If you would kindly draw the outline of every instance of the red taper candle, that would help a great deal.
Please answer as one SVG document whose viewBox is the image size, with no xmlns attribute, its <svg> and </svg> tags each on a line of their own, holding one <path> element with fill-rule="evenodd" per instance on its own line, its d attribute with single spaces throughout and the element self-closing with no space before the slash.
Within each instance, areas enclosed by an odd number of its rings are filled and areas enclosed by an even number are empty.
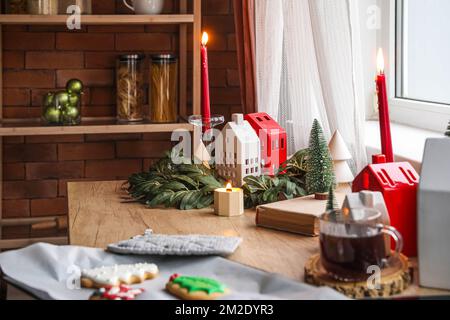
<svg viewBox="0 0 450 320">
<path fill-rule="evenodd" d="M 394 162 L 394 158 L 392 142 L 388 100 L 386 80 L 386 77 L 384 73 L 384 58 L 383 53 L 381 48 L 378 53 L 378 60 L 377 64 L 378 70 L 378 74 L 376 80 L 378 98 L 379 114 L 380 130 L 381 136 L 382 152 L 386 157 L 386 161 L 390 163 Z"/>
<path fill-rule="evenodd" d="M 203 124 L 204 124 L 203 128 L 203 132 L 204 132 L 210 129 L 210 121 L 211 117 L 210 104 L 209 77 L 208 56 L 207 44 L 209 39 L 208 34 L 204 31 L 202 38 L 201 54 L 202 84 L 202 112 Z"/>
</svg>

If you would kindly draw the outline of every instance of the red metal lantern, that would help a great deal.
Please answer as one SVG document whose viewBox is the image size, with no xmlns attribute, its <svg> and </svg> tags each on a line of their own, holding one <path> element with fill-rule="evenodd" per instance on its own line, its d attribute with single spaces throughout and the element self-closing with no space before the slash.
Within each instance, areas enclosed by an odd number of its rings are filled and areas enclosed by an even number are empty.
<svg viewBox="0 0 450 320">
<path fill-rule="evenodd" d="M 392 226 L 396 228 L 402 235 L 404 239 L 404 246 L 403 253 L 410 257 L 417 257 L 417 191 L 419 180 L 419 176 L 412 166 L 408 162 L 386 163 L 386 157 L 382 155 L 373 156 L 373 164 L 366 167 L 355 179 L 353 183 L 353 192 L 359 192 L 365 190 L 374 191 L 378 191 L 383 194 L 390 217 Z"/>
<path fill-rule="evenodd" d="M 283 164 L 287 159 L 287 135 L 285 129 L 280 126 L 277 122 L 266 113 L 255 113 L 246 115 L 245 118 L 256 132 L 260 139 L 261 145 L 261 165 L 263 174 L 274 175 L 278 170 L 281 164 Z"/>
</svg>

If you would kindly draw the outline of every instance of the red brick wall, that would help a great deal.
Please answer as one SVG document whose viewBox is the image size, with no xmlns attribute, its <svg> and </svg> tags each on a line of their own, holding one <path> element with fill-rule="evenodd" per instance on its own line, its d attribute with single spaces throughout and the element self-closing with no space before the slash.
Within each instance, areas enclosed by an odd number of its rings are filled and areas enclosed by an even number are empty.
<svg viewBox="0 0 450 320">
<path fill-rule="evenodd" d="M 128 27 L 102 26 L 85 26 L 79 31 L 73 32 L 59 26 L 8 26 L 3 28 L 4 118 L 24 118 L 40 116 L 42 95 L 62 87 L 68 79 L 74 77 L 81 78 L 87 87 L 82 111 L 84 116 L 115 116 L 114 78 L 115 58 L 122 52 L 176 52 L 178 44 L 177 26 L 132 26 Z M 3 188 L 3 214 L 5 218 L 26 217 L 37 217 L 67 214 L 67 181 L 80 180 L 101 180 L 124 179 L 131 174 L 146 168 L 166 150 L 170 147 L 169 134 L 133 134 L 129 135 L 111 135 L 41 136 L 5 138 L 3 166 L 4 181 Z M 232 112 L 241 112 L 240 95 L 231 0 L 203 0 L 203 25 L 211 34 L 210 50 L 211 84 L 212 111 L 229 117 Z M 94 1 L 94 13 L 106 14 L 127 12 L 119 0 Z M 3 229 L 5 238 L 49 235 L 32 233 L 29 227 L 9 227 Z M 166 0 L 166 12 L 175 12 L 177 0 Z"/>
</svg>

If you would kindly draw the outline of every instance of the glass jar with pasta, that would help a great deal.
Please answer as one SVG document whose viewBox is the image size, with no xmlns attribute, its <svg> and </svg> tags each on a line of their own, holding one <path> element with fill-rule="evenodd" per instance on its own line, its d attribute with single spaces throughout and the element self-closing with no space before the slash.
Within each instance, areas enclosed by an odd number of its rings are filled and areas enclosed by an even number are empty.
<svg viewBox="0 0 450 320">
<path fill-rule="evenodd" d="M 36 15 L 57 15 L 58 13 L 59 4 L 58 0 L 28 0 L 27 4 L 28 12 L 29 14 Z"/>
<path fill-rule="evenodd" d="M 167 123 L 176 122 L 178 117 L 178 61 L 175 55 L 167 54 L 161 54 L 151 56 L 150 87 L 150 121 L 156 123 Z"/>
<path fill-rule="evenodd" d="M 117 61 L 116 71 L 117 99 L 117 118 L 119 122 L 139 122 L 144 120 L 144 95 L 143 56 L 137 54 L 121 55 Z"/>
<path fill-rule="evenodd" d="M 5 7 L 4 8 L 4 13 L 9 14 L 26 14 L 27 12 L 27 0 L 6 0 L 4 3 Z"/>
</svg>

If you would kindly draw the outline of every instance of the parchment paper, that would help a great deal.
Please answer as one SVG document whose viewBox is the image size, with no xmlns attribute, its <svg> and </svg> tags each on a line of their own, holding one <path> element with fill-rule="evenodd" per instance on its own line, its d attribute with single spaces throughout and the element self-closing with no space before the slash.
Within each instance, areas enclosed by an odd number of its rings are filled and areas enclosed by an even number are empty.
<svg viewBox="0 0 450 320">
<path fill-rule="evenodd" d="M 264 272 L 218 257 L 167 257 L 145 256 L 129 256 L 117 255 L 97 249 L 69 246 L 56 246 L 48 244 L 36 244 L 20 250 L 7 252 L 0 254 L 0 267 L 7 278 L 19 287 L 32 293 L 40 299 L 75 300 L 87 300 L 94 290 L 73 288 L 73 279 L 78 279 L 77 273 L 79 269 L 143 262 L 156 263 L 160 270 L 159 278 L 134 286 L 143 288 L 147 291 L 138 297 L 138 300 L 160 300 L 177 299 L 165 291 L 165 285 L 171 275 L 175 273 L 186 275 L 210 277 L 223 282 L 231 289 L 231 294 L 222 299 L 227 300 L 274 300 L 278 299 L 299 300 L 305 299 L 310 300 L 322 299 L 327 300 L 346 299 L 344 296 L 329 288 L 318 288 L 290 280 L 281 276 Z"/>
</svg>

